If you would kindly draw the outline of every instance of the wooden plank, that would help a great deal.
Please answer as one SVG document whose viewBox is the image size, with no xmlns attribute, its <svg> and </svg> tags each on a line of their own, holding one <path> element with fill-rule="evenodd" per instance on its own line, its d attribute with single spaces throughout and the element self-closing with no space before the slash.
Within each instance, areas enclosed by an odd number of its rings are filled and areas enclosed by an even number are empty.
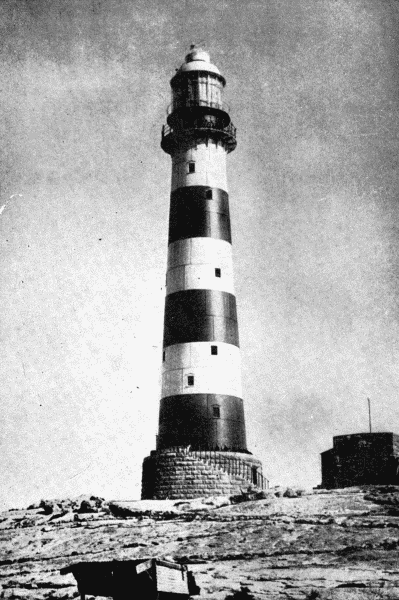
<svg viewBox="0 0 399 600">
<path fill-rule="evenodd" d="M 144 562 L 137 565 L 136 568 L 136 573 L 139 574 L 151 568 L 152 566 L 152 559 L 149 560 Z"/>
<path fill-rule="evenodd" d="M 182 565 L 175 563 L 164 561 L 160 559 L 154 559 L 156 560 L 156 564 L 159 565 L 180 571 L 184 570 L 188 570 L 187 569 L 186 565 Z"/>
<path fill-rule="evenodd" d="M 157 585 L 157 592 L 166 592 L 178 594 L 188 594 L 188 588 L 187 575 L 185 571 L 173 569 L 158 564 L 156 565 Z"/>
</svg>

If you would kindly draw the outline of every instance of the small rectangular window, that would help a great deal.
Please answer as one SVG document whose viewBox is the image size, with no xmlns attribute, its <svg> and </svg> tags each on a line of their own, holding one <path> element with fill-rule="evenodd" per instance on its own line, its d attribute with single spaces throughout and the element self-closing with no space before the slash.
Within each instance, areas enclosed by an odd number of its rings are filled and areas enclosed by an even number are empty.
<svg viewBox="0 0 399 600">
<path fill-rule="evenodd" d="M 188 375 L 187 378 L 187 382 L 188 386 L 194 386 L 194 375 Z"/>
<path fill-rule="evenodd" d="M 206 192 L 206 199 L 212 199 L 213 197 L 212 189 L 208 189 Z"/>
<path fill-rule="evenodd" d="M 165 361 L 165 351 L 163 351 L 162 359 L 164 363 Z"/>
<path fill-rule="evenodd" d="M 189 162 L 188 165 L 188 171 L 191 175 L 191 173 L 195 173 L 195 163 L 193 162 Z"/>
<path fill-rule="evenodd" d="M 211 355 L 217 355 L 218 353 L 218 347 L 215 345 L 211 345 Z"/>
<path fill-rule="evenodd" d="M 215 268 L 215 277 L 221 278 L 219 277 L 221 277 L 221 269 L 219 268 Z"/>
<path fill-rule="evenodd" d="M 213 417 L 216 418 L 220 418 L 220 407 L 217 405 L 215 405 L 211 408 L 213 408 Z"/>
</svg>

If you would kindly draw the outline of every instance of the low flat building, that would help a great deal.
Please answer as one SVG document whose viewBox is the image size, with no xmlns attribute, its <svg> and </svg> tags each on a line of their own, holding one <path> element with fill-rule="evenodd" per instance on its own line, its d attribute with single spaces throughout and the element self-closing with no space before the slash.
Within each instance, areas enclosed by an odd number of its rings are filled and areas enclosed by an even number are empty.
<svg viewBox="0 0 399 600">
<path fill-rule="evenodd" d="M 332 489 L 363 485 L 383 485 L 388 484 L 399 485 L 399 436 L 391 432 L 378 432 L 374 433 L 363 433 L 335 436 L 333 440 L 333 448 L 321 453 L 321 459 L 322 479 L 321 488 Z"/>
</svg>

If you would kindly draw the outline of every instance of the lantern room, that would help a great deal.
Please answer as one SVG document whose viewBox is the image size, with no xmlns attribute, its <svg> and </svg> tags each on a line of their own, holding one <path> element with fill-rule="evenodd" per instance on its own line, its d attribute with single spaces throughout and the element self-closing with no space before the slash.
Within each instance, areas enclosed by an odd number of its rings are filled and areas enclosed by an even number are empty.
<svg viewBox="0 0 399 600">
<path fill-rule="evenodd" d="M 198 115 L 198 110 L 209 115 L 218 114 L 219 118 L 223 115 L 222 119 L 225 127 L 229 124 L 228 109 L 223 102 L 223 89 L 226 81 L 217 68 L 210 61 L 209 53 L 192 45 L 190 53 L 186 56 L 185 61 L 171 81 L 172 95 L 172 103 L 168 110 L 168 124 L 173 126 L 177 119 L 183 118 L 194 109 Z"/>
</svg>

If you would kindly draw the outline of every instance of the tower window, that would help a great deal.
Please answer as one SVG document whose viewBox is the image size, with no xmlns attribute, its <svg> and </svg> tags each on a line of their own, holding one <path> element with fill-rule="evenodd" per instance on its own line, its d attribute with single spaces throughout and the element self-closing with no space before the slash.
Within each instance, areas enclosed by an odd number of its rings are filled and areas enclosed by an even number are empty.
<svg viewBox="0 0 399 600">
<path fill-rule="evenodd" d="M 163 362 L 165 362 L 165 351 L 163 351 L 162 358 Z"/>
<path fill-rule="evenodd" d="M 213 194 L 212 189 L 210 189 L 206 191 L 206 199 L 211 199 L 213 198 Z"/>
<path fill-rule="evenodd" d="M 187 378 L 187 382 L 188 386 L 194 386 L 194 375 L 188 375 Z"/>
<path fill-rule="evenodd" d="M 215 268 L 215 277 L 221 278 L 219 277 L 221 277 L 221 269 L 219 268 Z"/>
<path fill-rule="evenodd" d="M 195 162 L 189 162 L 188 165 L 188 171 L 191 175 L 191 173 L 195 173 Z"/>
<path fill-rule="evenodd" d="M 215 405 L 212 407 L 213 411 L 213 417 L 216 418 L 220 418 L 220 406 L 216 405 Z"/>
<path fill-rule="evenodd" d="M 211 355 L 218 355 L 218 347 L 215 345 L 211 345 Z"/>
</svg>

